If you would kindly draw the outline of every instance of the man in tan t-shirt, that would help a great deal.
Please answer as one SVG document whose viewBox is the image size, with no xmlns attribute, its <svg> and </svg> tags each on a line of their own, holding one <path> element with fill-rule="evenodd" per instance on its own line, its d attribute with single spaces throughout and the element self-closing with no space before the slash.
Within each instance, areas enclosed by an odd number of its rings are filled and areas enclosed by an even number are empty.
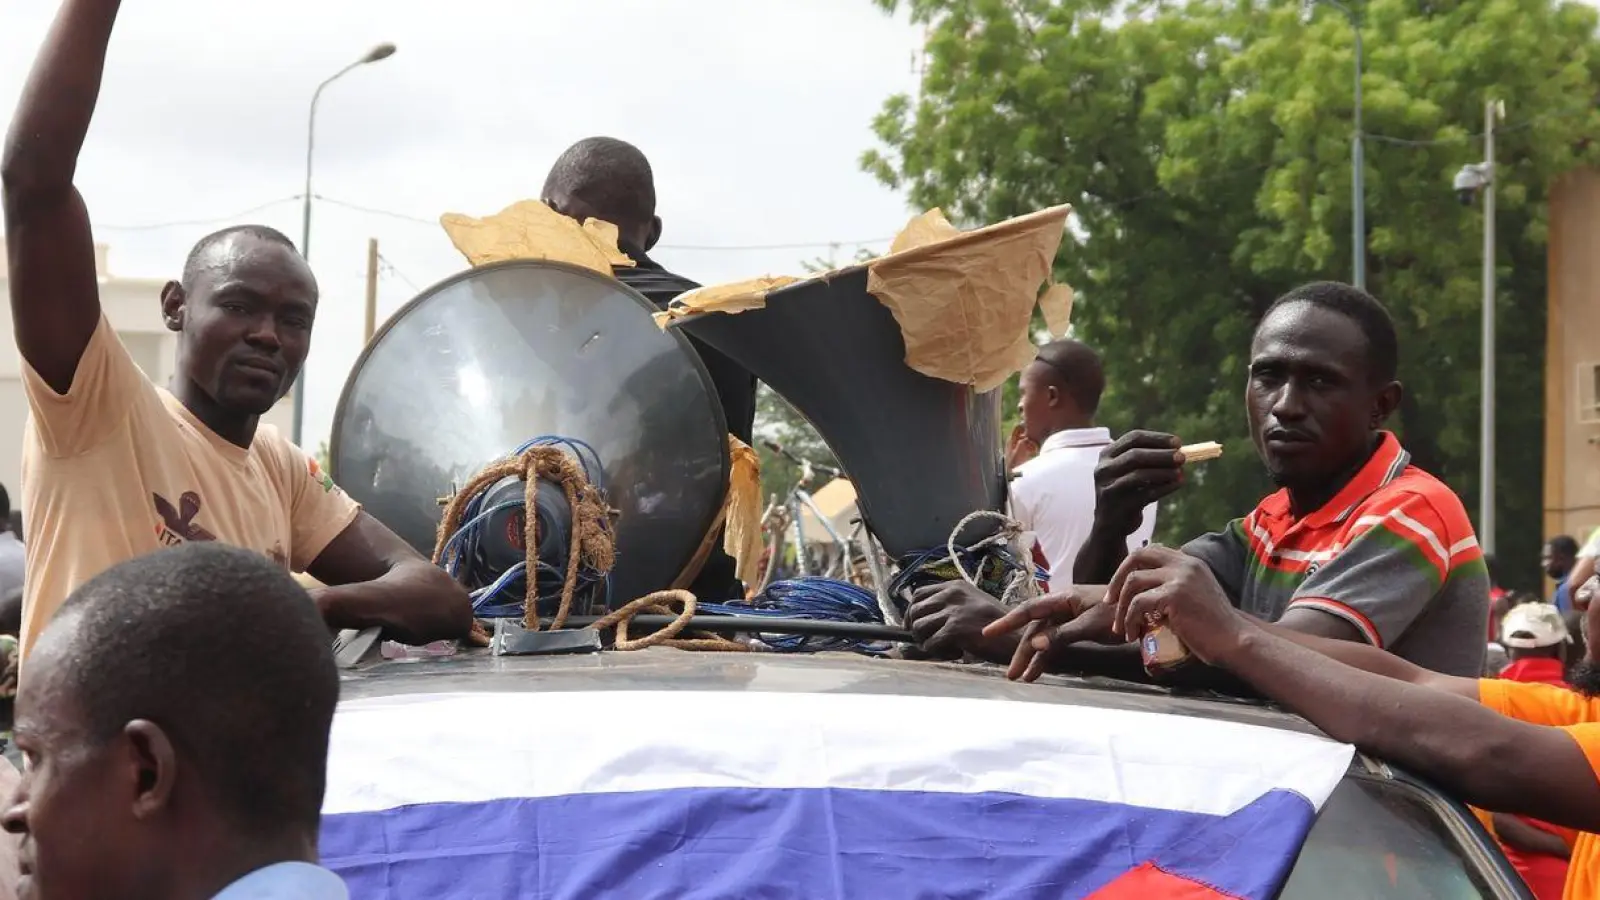
<svg viewBox="0 0 1600 900">
<path fill-rule="evenodd" d="M 117 562 L 182 542 L 216 540 L 261 552 L 293 571 L 308 571 L 326 586 L 313 594 L 331 628 L 381 627 L 398 639 L 415 642 L 466 636 L 472 624 L 470 602 L 464 591 L 339 490 L 310 457 L 258 419 L 288 392 L 307 355 L 319 295 L 313 274 L 287 237 L 260 225 L 231 228 L 203 238 L 189 255 L 180 280 L 168 283 L 159 298 L 165 324 L 180 337 L 171 392 L 152 383 L 137 366 L 101 311 L 90 219 L 72 178 L 98 94 L 106 51 L 119 3 L 115 0 L 64 0 L 26 84 L 0 158 L 13 316 L 30 413 L 23 449 L 23 509 L 30 528 L 21 643 L 23 654 L 70 591 Z"/>
</svg>

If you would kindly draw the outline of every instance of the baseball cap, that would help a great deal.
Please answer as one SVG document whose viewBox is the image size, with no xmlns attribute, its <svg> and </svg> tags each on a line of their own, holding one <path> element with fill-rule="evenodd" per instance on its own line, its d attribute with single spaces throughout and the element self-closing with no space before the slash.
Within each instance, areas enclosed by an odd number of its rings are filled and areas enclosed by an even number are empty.
<svg viewBox="0 0 1600 900">
<path fill-rule="evenodd" d="M 1534 602 L 1517 605 L 1506 612 L 1501 625 L 1502 644 L 1508 647 L 1521 648 L 1541 648 L 1572 641 L 1562 614 L 1553 604 Z"/>
</svg>

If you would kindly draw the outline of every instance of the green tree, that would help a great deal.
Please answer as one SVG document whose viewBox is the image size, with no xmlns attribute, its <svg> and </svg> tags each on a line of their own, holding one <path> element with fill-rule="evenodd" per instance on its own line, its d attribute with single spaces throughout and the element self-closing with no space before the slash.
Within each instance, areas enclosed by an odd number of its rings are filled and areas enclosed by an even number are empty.
<svg viewBox="0 0 1600 900">
<path fill-rule="evenodd" d="M 755 434 L 761 467 L 763 502 L 775 495 L 782 502 L 799 481 L 802 468 L 769 448 L 765 443 L 771 441 L 797 456 L 817 464 L 838 467 L 838 460 L 823 439 L 805 418 L 772 389 L 763 384 L 758 389 Z M 830 480 L 828 476 L 818 472 L 807 489 L 814 492 Z"/>
<path fill-rule="evenodd" d="M 863 166 L 922 206 L 938 206 L 968 223 L 992 221 L 1062 201 L 1074 203 L 1080 236 L 1062 249 L 1057 277 L 1079 288 L 1074 328 L 1106 357 L 1109 385 L 1101 416 L 1114 430 L 1146 426 L 1227 445 L 1228 455 L 1204 468 L 1163 510 L 1161 535 L 1174 541 L 1217 526 L 1249 508 L 1268 487 L 1249 445 L 1241 398 L 1250 333 L 1268 305 L 1289 287 L 1315 278 L 1348 278 L 1353 44 L 1350 22 L 1329 8 L 1304 20 L 1299 3 L 1207 0 L 1178 3 L 1080 0 L 874 0 L 887 10 L 905 6 L 929 33 L 919 95 L 890 97 L 874 126 L 883 146 L 864 155 Z M 1481 211 L 1460 207 L 1448 185 L 1461 164 L 1480 161 L 1484 102 L 1503 98 L 1510 115 L 1498 134 L 1498 499 L 1500 552 L 1513 583 L 1532 584 L 1540 527 L 1546 196 L 1555 177 L 1594 159 L 1600 62 L 1592 7 L 1548 0 L 1355 0 L 1366 54 L 1364 75 L 1369 289 L 1388 303 L 1399 327 L 1408 398 L 1394 424 L 1419 464 L 1441 476 L 1474 507 L 1477 495 Z"/>
</svg>

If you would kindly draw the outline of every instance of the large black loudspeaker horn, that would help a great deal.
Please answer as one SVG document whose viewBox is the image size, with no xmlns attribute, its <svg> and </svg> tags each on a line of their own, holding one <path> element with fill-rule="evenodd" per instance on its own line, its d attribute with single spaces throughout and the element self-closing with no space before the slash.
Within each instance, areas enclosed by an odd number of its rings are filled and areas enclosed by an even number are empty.
<svg viewBox="0 0 1600 900">
<path fill-rule="evenodd" d="M 923 375 L 908 367 L 902 330 L 890 311 L 867 291 L 868 269 L 858 267 L 768 293 L 764 307 L 735 314 L 703 313 L 677 320 L 674 325 L 733 358 L 788 401 L 826 440 L 856 488 L 862 516 L 887 553 L 896 558 L 946 545 L 953 529 L 973 510 L 1001 510 L 1006 494 L 1000 427 L 1000 391 L 977 394 L 971 387 Z M 996 523 L 986 519 L 972 525 L 965 541 L 993 531 Z"/>
<path fill-rule="evenodd" d="M 557 436 L 584 441 L 598 458 L 609 503 L 615 510 L 616 559 L 609 594 L 613 604 L 670 586 L 687 566 L 722 507 L 730 470 L 725 420 L 710 378 L 685 336 L 659 329 L 648 300 L 609 277 L 578 267 L 545 261 L 518 261 L 473 268 L 429 288 L 391 317 L 358 359 L 338 404 L 330 444 L 331 475 L 369 511 L 425 555 L 432 552 L 441 515 L 440 500 L 487 465 L 536 437 Z M 566 501 L 547 510 L 542 496 L 539 513 L 560 529 Z M 565 565 L 565 548 L 555 547 L 546 561 Z"/>
</svg>

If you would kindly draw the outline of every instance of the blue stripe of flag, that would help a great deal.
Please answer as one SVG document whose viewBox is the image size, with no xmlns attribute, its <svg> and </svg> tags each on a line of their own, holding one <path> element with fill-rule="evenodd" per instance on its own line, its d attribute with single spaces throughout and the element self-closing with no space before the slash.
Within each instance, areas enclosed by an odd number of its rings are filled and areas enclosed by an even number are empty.
<svg viewBox="0 0 1600 900">
<path fill-rule="evenodd" d="M 991 793 L 966 794 L 831 789 L 698 788 L 411 806 L 381 812 L 326 815 L 321 846 L 324 863 L 345 877 L 355 900 L 418 900 L 540 898 L 810 897 L 1072 898 L 1086 896 L 1149 860 L 1236 898 L 1270 898 L 1280 886 L 1315 815 L 1310 803 L 1293 792 L 1274 791 L 1232 816 L 1220 817 L 1078 800 Z"/>
</svg>

